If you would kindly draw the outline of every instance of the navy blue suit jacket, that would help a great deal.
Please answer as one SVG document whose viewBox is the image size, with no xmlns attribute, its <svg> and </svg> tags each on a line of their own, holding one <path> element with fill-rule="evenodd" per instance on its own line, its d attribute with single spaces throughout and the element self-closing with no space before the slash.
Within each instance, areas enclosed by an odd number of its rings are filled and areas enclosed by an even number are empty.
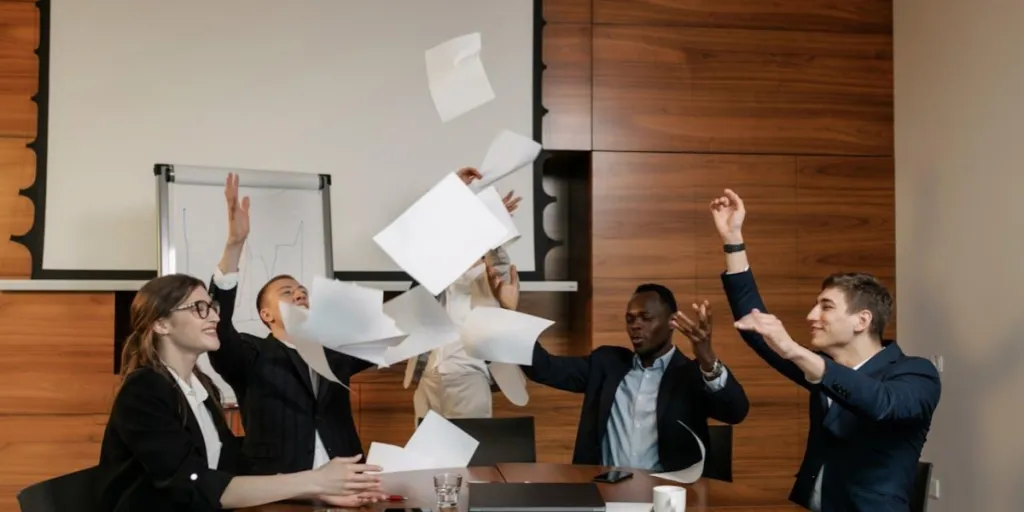
<svg viewBox="0 0 1024 512">
<path fill-rule="evenodd" d="M 810 384 L 796 365 L 775 353 L 758 333 L 740 331 L 743 340 L 767 363 L 790 380 L 810 391 L 809 433 L 804 457 L 789 498 L 799 505 L 808 506 L 821 466 L 825 466 L 821 490 L 821 510 L 829 512 L 858 511 L 909 511 L 909 496 L 914 486 L 916 469 L 941 392 L 939 376 L 933 364 L 924 358 L 905 356 L 894 341 L 883 342 L 884 348 L 856 371 L 835 362 L 822 353 L 827 368 L 820 384 Z M 767 312 L 750 270 L 735 274 L 722 274 L 723 285 L 733 314 L 737 320 L 756 309 Z M 834 401 L 830 408 L 826 403 L 829 397 Z"/>
</svg>

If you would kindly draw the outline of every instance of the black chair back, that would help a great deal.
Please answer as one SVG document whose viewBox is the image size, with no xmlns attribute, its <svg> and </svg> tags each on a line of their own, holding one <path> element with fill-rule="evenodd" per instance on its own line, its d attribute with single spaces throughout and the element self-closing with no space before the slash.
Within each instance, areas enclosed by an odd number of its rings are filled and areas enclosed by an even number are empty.
<svg viewBox="0 0 1024 512">
<path fill-rule="evenodd" d="M 20 491 L 17 497 L 21 512 L 62 512 L 71 510 L 85 512 L 93 512 L 97 506 L 99 482 L 99 467 L 93 467 L 85 469 L 34 484 Z"/>
<path fill-rule="evenodd" d="M 926 512 L 928 503 L 929 493 L 929 489 L 933 465 L 932 463 L 918 461 L 916 476 L 913 491 L 910 497 L 910 512 Z"/>
<path fill-rule="evenodd" d="M 709 425 L 710 446 L 705 447 L 707 451 L 703 477 L 732 482 L 733 478 L 732 471 L 732 461 L 733 429 L 731 425 Z"/>
<path fill-rule="evenodd" d="M 502 463 L 536 463 L 535 431 L 533 416 L 526 417 L 492 418 L 457 418 L 447 420 L 474 438 L 480 443 L 470 462 L 470 466 L 487 466 Z"/>
</svg>

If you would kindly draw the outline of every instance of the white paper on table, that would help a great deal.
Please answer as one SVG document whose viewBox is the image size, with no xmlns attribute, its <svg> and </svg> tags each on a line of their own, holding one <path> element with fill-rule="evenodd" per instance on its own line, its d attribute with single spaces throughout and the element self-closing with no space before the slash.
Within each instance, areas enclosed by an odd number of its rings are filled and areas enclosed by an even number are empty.
<svg viewBox="0 0 1024 512">
<path fill-rule="evenodd" d="M 438 466 L 430 469 L 443 468 L 463 468 L 468 466 L 471 459 L 479 445 L 478 441 L 443 417 L 431 410 L 427 414 L 405 446 L 405 451 L 414 453 L 419 456 L 430 460 Z"/>
<path fill-rule="evenodd" d="M 461 340 L 468 355 L 475 358 L 488 361 L 508 363 L 528 366 L 532 365 L 534 346 L 542 332 L 552 325 L 553 321 L 519 312 L 497 307 L 480 306 L 473 309 L 467 316 L 461 328 Z"/>
<path fill-rule="evenodd" d="M 299 337 L 290 336 L 289 342 L 294 346 L 302 359 L 319 375 L 341 385 L 351 391 L 333 372 L 326 358 L 326 354 L 323 346 L 303 339 Z M 285 325 L 304 322 L 307 313 L 306 309 L 287 303 L 280 303 L 279 307 L 282 315 L 282 319 Z"/>
<path fill-rule="evenodd" d="M 518 365 L 498 362 L 491 362 L 488 367 L 491 376 L 502 392 L 511 403 L 518 406 L 525 406 L 529 400 L 529 395 L 526 386 L 525 376 Z"/>
<path fill-rule="evenodd" d="M 405 448 L 384 443 L 372 442 L 366 460 L 366 464 L 380 466 L 382 469 L 381 473 L 387 473 L 433 469 L 440 467 L 428 459 L 415 453 L 409 452 Z"/>
<path fill-rule="evenodd" d="M 285 319 L 285 327 L 291 336 L 329 348 L 336 349 L 341 346 L 370 341 L 392 338 L 404 335 L 390 318 L 383 313 L 383 291 L 317 276 L 314 280 L 309 298 L 310 306 L 309 311 L 304 320 L 296 317 L 291 319 L 291 325 Z"/>
<path fill-rule="evenodd" d="M 433 47 L 425 52 L 426 70 L 430 92 L 436 109 L 444 123 L 495 99 L 495 95 L 487 76 L 480 55 L 482 48 L 482 35 L 478 32 L 457 37 Z"/>
<path fill-rule="evenodd" d="M 521 236 L 517 229 L 511 216 L 504 204 L 502 197 L 494 186 L 485 189 L 476 195 L 494 216 L 500 221 L 506 230 L 505 234 L 500 240 L 492 249 L 517 241 Z"/>
<path fill-rule="evenodd" d="M 433 295 L 438 295 L 481 258 L 505 235 L 506 229 L 455 173 L 450 173 L 381 232 L 374 236 L 374 240 L 392 259 L 400 267 L 416 280 Z"/>
<path fill-rule="evenodd" d="M 660 473 L 651 475 L 652 476 L 685 484 L 690 484 L 696 482 L 702 475 L 704 467 L 706 451 L 705 447 L 699 437 L 684 423 L 680 420 L 677 420 L 695 439 L 700 449 L 701 457 L 699 461 L 693 465 L 684 469 L 671 472 Z"/>
<path fill-rule="evenodd" d="M 530 138 L 508 130 L 503 130 L 493 140 L 478 171 L 482 174 L 482 178 L 471 185 L 477 190 L 481 190 L 499 180 L 535 161 L 542 150 L 542 145 Z"/>
<path fill-rule="evenodd" d="M 651 512 L 653 508 L 653 503 L 622 502 L 608 502 L 606 505 L 606 512 Z"/>
</svg>

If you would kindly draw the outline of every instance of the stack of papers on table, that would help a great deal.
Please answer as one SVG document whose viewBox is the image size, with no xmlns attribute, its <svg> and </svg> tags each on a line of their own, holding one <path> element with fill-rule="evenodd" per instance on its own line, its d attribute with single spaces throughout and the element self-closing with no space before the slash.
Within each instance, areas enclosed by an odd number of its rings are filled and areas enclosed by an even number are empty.
<svg viewBox="0 0 1024 512">
<path fill-rule="evenodd" d="M 433 411 L 429 411 L 404 447 L 375 442 L 372 443 L 366 460 L 366 464 L 377 465 L 383 468 L 383 473 L 467 467 L 480 442 Z"/>
</svg>

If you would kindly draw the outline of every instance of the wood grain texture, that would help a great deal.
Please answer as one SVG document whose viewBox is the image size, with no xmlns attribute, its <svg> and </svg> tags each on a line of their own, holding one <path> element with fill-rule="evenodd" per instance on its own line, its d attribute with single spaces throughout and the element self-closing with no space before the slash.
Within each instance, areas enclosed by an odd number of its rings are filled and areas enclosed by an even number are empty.
<svg viewBox="0 0 1024 512">
<path fill-rule="evenodd" d="M 544 29 L 543 58 L 546 68 L 543 73 L 542 104 L 548 111 L 543 120 L 543 145 L 548 150 L 588 150 L 592 148 L 591 128 L 592 122 L 592 30 L 589 24 L 563 24 L 547 24 Z"/>
<path fill-rule="evenodd" d="M 604 24 L 673 25 L 715 28 L 742 28 L 753 29 L 875 33 L 890 34 L 892 30 L 892 0 L 785 0 L 763 1 L 735 0 L 593 0 L 594 22 Z"/>
<path fill-rule="evenodd" d="M 38 43 L 38 11 L 33 3 L 21 2 L 0 1 L 0 114 L 0 137 L 34 137 L 36 129 L 36 107 L 30 98 L 36 91 L 38 76 L 38 60 L 34 53 Z"/>
<path fill-rule="evenodd" d="M 587 24 L 591 23 L 592 11 L 592 0 L 544 0 L 543 5 L 543 16 L 546 22 L 551 23 L 582 23 Z"/>
<path fill-rule="evenodd" d="M 594 26 L 594 150 L 722 153 L 892 155 L 893 142 L 892 43 L 890 35 L 641 26 L 600 26 Z"/>
</svg>

